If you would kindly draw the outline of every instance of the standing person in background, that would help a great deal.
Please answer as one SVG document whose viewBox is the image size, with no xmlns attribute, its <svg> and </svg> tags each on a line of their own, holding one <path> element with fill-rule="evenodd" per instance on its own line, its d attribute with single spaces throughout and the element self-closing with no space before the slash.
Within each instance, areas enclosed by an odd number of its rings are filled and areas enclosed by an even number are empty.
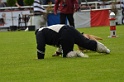
<svg viewBox="0 0 124 82">
<path fill-rule="evenodd" d="M 3 2 L 1 1 L 3 0 L 0 0 L 0 7 L 6 7 L 6 4 Z"/>
<path fill-rule="evenodd" d="M 39 0 L 42 6 L 43 4 L 44 6 L 44 1 L 46 0 Z"/>
<path fill-rule="evenodd" d="M 124 0 L 120 0 L 121 5 L 120 3 L 121 6 L 122 12 L 122 24 L 124 24 Z"/>
<path fill-rule="evenodd" d="M 78 3 L 81 4 L 82 0 L 78 0 Z"/>
<path fill-rule="evenodd" d="M 21 6 L 24 6 L 24 1 L 22 0 L 17 0 L 16 5 L 18 8 L 21 8 Z"/>
<path fill-rule="evenodd" d="M 44 5 L 40 5 L 43 3 L 39 0 L 34 0 L 33 7 L 34 12 L 34 16 L 30 16 L 32 17 L 30 18 L 27 25 L 30 26 L 31 25 L 35 25 L 35 30 L 39 29 L 41 26 L 46 26 L 46 17 L 47 19 L 46 9 L 42 6 Z M 28 27 L 27 29 L 24 31 L 28 31 Z"/>
<path fill-rule="evenodd" d="M 120 0 L 122 10 L 123 8 L 124 10 L 124 0 Z"/>
<path fill-rule="evenodd" d="M 55 0 L 54 12 L 55 16 L 57 14 L 57 10 L 61 11 L 60 12 L 60 24 L 65 24 L 66 22 L 66 16 L 68 20 L 70 25 L 71 26 L 75 27 L 74 23 L 74 19 L 73 16 L 74 12 L 75 12 L 79 9 L 79 5 L 77 0 Z"/>
<path fill-rule="evenodd" d="M 42 6 L 44 5 L 40 5 L 43 3 L 39 1 L 41 0 L 34 0 L 34 5 L 33 3 L 34 11 L 34 21 L 33 21 L 36 29 L 38 29 L 42 26 L 46 26 L 46 20 L 45 22 L 46 14 L 46 9 Z"/>
</svg>

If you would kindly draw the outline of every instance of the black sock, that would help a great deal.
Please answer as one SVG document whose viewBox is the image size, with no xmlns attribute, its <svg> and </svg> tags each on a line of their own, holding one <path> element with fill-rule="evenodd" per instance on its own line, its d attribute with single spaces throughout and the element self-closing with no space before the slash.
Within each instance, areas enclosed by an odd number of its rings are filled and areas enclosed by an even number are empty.
<svg viewBox="0 0 124 82">
<path fill-rule="evenodd" d="M 38 59 L 44 59 L 44 54 L 42 54 L 38 52 L 37 51 L 37 55 Z"/>
</svg>

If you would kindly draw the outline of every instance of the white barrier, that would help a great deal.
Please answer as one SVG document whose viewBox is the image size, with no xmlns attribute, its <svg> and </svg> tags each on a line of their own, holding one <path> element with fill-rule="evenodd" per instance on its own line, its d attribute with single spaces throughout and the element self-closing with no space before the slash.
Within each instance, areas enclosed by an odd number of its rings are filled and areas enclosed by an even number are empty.
<svg viewBox="0 0 124 82">
<path fill-rule="evenodd" d="M 13 23 L 15 26 L 19 26 L 18 25 L 19 14 L 23 15 L 21 14 L 30 14 L 30 11 L 28 10 L 22 10 L 24 11 L 20 10 L 18 11 L 4 11 L 0 12 L 0 18 L 3 18 L 4 20 L 4 24 L 2 24 L 1 22 L 0 27 L 8 27 L 12 25 Z M 12 20 L 13 17 L 13 21 Z M 13 13 L 13 16 L 12 15 Z"/>
<path fill-rule="evenodd" d="M 33 6 L 22 6 L 21 8 L 25 10 L 19 10 L 19 8 L 17 7 L 4 7 L 0 8 L 0 18 L 6 19 L 5 20 L 5 24 L 0 24 L 0 27 L 10 27 L 8 26 L 12 25 L 12 18 L 15 20 L 14 21 L 14 25 L 18 26 L 18 18 L 19 14 L 30 14 L 30 10 L 28 9 L 33 9 Z M 90 27 L 90 18 L 89 14 L 90 10 L 82 10 L 81 12 L 76 14 L 74 17 L 75 19 L 76 27 Z M 100 10 L 109 9 L 110 11 L 111 8 L 109 4 L 107 8 L 104 8 L 98 9 L 98 4 L 100 4 L 100 2 L 88 2 L 88 4 L 95 4 L 95 9 L 92 9 L 92 11 L 95 10 Z M 119 24 L 121 24 L 122 16 L 123 15 L 119 14 L 120 13 L 120 9 L 118 14 L 120 16 L 117 16 L 118 20 L 117 18 L 117 23 L 119 20 Z M 11 18 L 11 15 L 11 11 L 9 10 L 13 9 L 12 13 L 13 11 L 13 18 L 12 16 Z M 120 8 L 120 6 L 121 5 L 117 4 L 117 7 Z M 48 7 L 49 5 L 44 5 L 45 8 Z M 3 18 L 3 14 L 5 14 L 6 17 Z M 53 8 L 54 4 L 53 4 L 51 5 L 50 6 L 52 6 Z M 83 2 L 83 3 L 80 4 L 87 4 Z M 76 25 L 78 24 L 79 24 L 81 25 Z M 80 19 L 80 24 L 79 22 Z M 85 22 L 82 22 L 83 21 Z"/>
</svg>

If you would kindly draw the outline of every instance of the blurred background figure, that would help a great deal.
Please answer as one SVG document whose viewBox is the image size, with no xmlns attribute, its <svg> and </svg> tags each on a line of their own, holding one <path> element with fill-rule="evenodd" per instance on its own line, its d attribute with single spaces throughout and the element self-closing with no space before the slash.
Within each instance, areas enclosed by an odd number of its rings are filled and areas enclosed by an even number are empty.
<svg viewBox="0 0 124 82">
<path fill-rule="evenodd" d="M 121 8 L 124 9 L 124 0 L 120 0 L 121 4 Z"/>
<path fill-rule="evenodd" d="M 60 11 L 60 24 L 65 24 L 66 22 L 66 17 L 68 19 L 70 26 L 71 26 L 75 27 L 74 23 L 74 19 L 73 16 L 74 12 L 78 11 L 79 9 L 79 5 L 78 0 L 57 0 L 55 1 L 54 12 L 55 16 L 57 13 L 57 11 Z"/>
<path fill-rule="evenodd" d="M 41 27 L 46 26 L 46 22 L 47 14 L 46 15 L 47 12 L 45 8 L 44 8 L 42 4 L 41 6 L 42 2 L 39 0 L 34 0 L 33 7 L 34 12 L 34 16 L 31 16 L 31 17 L 28 22 L 28 26 L 33 25 L 35 25 L 35 30 L 39 29 Z M 29 29 L 24 30 L 26 31 Z"/>
<path fill-rule="evenodd" d="M 101 0 L 102 2 L 102 8 L 106 8 L 106 6 L 107 0 Z"/>
<path fill-rule="evenodd" d="M 24 1 L 22 0 L 17 0 L 16 5 L 18 8 L 21 8 L 21 6 L 24 6 Z"/>
<path fill-rule="evenodd" d="M 124 0 L 120 0 L 122 11 L 122 24 L 124 24 Z"/>
<path fill-rule="evenodd" d="M 0 7 L 6 7 L 6 3 L 4 2 L 1 1 L 3 0 L 0 0 Z"/>
<path fill-rule="evenodd" d="M 46 26 L 45 15 L 46 17 L 46 9 L 42 6 L 44 5 L 40 5 L 43 3 L 39 1 L 41 0 L 34 0 L 33 8 L 34 6 L 33 10 L 34 8 L 34 21 L 33 21 L 35 25 L 36 29 L 38 29 L 42 26 Z"/>
<path fill-rule="evenodd" d="M 2 13 L 1 17 L 0 18 L 0 25 L 4 25 L 6 22 L 6 13 Z"/>
<path fill-rule="evenodd" d="M 6 13 L 2 13 L 2 17 L 4 21 L 4 25 L 6 22 Z"/>
<path fill-rule="evenodd" d="M 42 4 L 45 5 L 46 5 L 50 2 L 52 2 L 53 5 L 55 2 L 55 0 L 42 0 Z"/>
</svg>

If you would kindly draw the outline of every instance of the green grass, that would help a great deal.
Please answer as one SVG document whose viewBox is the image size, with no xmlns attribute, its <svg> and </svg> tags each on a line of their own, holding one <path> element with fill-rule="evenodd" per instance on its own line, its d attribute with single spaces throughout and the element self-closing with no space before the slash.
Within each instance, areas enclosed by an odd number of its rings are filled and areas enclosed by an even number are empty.
<svg viewBox="0 0 124 82">
<path fill-rule="evenodd" d="M 109 38 L 107 37 L 111 34 L 110 33 L 109 27 L 86 28 L 78 28 L 79 31 L 82 32 L 91 34 L 99 36 L 103 38 L 105 40 L 101 41 L 101 42 L 105 44 L 111 50 L 111 54 L 107 55 L 99 54 L 100 53 L 90 52 L 92 51 L 85 53 L 89 55 L 89 58 L 79 58 L 81 57 L 75 58 L 68 58 L 56 57 L 52 57 L 52 55 L 56 49 L 56 48 L 49 46 L 46 47 L 46 52 L 45 59 L 43 60 L 37 60 L 36 57 L 36 44 L 34 32 L 25 32 L 21 31 L 11 32 L 0 32 L 0 82 L 124 82 L 124 64 L 123 66 L 124 60 L 124 26 L 120 24 L 117 28 L 116 32 L 118 37 L 116 38 Z M 77 47 L 75 44 L 75 49 L 76 51 Z"/>
</svg>

